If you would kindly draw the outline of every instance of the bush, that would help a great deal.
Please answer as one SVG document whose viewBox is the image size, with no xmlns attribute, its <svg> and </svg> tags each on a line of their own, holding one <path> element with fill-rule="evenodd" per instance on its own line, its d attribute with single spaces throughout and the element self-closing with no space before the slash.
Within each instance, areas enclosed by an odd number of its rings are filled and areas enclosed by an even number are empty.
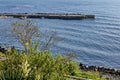
<svg viewBox="0 0 120 80">
<path fill-rule="evenodd" d="M 84 78 L 90 78 L 94 80 L 104 80 L 99 77 L 99 75 L 94 74 L 86 72 L 81 72 L 79 69 L 79 64 L 76 62 L 70 60 L 64 56 L 58 54 L 55 56 L 54 56 L 50 53 L 52 52 L 46 51 L 39 52 L 37 51 L 34 53 L 27 54 L 22 52 L 21 53 L 15 50 L 14 52 L 9 52 L 4 56 L 7 58 L 6 61 L 0 61 L 0 79 L 3 80 L 69 80 L 71 79 L 65 76 L 76 76 Z"/>
</svg>

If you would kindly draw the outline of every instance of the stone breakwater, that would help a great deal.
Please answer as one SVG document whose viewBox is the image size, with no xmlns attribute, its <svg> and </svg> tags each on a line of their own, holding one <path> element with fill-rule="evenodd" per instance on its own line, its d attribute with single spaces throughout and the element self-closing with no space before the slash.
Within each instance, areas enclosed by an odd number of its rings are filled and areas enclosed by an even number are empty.
<svg viewBox="0 0 120 80">
<path fill-rule="evenodd" d="M 53 19 L 57 19 L 70 20 L 75 20 L 88 19 L 95 19 L 95 15 L 79 14 L 69 13 L 30 13 L 32 14 L 28 13 L 0 13 L 0 18 L 8 18 L 6 17 L 11 18 L 18 18 L 22 19 L 27 18 L 42 18 Z"/>
</svg>

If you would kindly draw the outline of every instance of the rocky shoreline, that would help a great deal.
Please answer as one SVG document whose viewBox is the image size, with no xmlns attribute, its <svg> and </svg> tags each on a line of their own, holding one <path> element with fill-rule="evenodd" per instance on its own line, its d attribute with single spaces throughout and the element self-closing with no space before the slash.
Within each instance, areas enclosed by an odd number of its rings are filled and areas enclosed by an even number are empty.
<svg viewBox="0 0 120 80">
<path fill-rule="evenodd" d="M 107 68 L 100 66 L 88 66 L 81 63 L 80 64 L 80 69 L 86 71 L 95 71 L 107 73 L 115 75 L 119 75 L 120 77 L 120 70 L 112 68 Z"/>
<path fill-rule="evenodd" d="M 99 72 L 100 76 L 106 78 L 108 80 L 120 80 L 120 70 L 118 69 L 110 68 L 106 68 L 102 66 L 88 66 L 84 64 L 80 63 L 80 65 L 79 65 L 81 70 L 84 71 L 98 72 Z"/>
</svg>

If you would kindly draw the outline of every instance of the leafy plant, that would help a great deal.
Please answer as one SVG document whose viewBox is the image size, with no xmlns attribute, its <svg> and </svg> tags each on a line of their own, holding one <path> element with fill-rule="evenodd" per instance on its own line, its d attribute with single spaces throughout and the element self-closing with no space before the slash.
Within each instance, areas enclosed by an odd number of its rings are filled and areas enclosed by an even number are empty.
<svg viewBox="0 0 120 80">
<path fill-rule="evenodd" d="M 7 59 L 6 61 L 0 61 L 0 79 L 3 80 L 68 80 L 72 79 L 72 75 L 73 76 L 79 77 L 79 79 L 83 78 L 87 78 L 95 80 L 106 80 L 99 77 L 99 74 L 94 73 L 90 72 L 83 72 L 79 70 L 79 64 L 77 62 L 70 60 L 66 57 L 59 54 L 53 56 L 51 52 L 47 51 L 43 51 L 41 52 L 35 51 L 38 53 L 32 53 L 28 54 L 21 52 L 23 53 L 17 52 L 19 51 L 15 51 L 13 52 L 9 52 L 5 55 Z M 69 75 L 70 77 L 70 78 L 68 77 Z"/>
</svg>

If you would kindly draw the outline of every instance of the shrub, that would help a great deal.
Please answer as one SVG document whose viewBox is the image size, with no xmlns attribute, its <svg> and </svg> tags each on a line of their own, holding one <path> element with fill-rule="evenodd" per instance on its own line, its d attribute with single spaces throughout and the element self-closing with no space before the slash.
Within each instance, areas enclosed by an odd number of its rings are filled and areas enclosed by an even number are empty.
<svg viewBox="0 0 120 80">
<path fill-rule="evenodd" d="M 85 78 L 89 78 L 95 80 L 104 80 L 106 79 L 102 79 L 97 75 L 92 73 L 86 72 L 82 72 L 79 70 L 79 66 L 78 63 L 71 60 L 70 60 L 64 56 L 58 54 L 55 56 L 52 55 L 51 52 L 47 51 L 38 52 L 34 53 L 27 54 L 22 52 L 23 53 L 17 52 L 19 51 L 16 51 L 12 52 L 7 52 L 9 53 L 5 55 L 7 59 L 6 61 L 0 61 L 0 79 L 3 80 L 69 80 L 71 79 L 65 76 L 75 76 Z"/>
</svg>

